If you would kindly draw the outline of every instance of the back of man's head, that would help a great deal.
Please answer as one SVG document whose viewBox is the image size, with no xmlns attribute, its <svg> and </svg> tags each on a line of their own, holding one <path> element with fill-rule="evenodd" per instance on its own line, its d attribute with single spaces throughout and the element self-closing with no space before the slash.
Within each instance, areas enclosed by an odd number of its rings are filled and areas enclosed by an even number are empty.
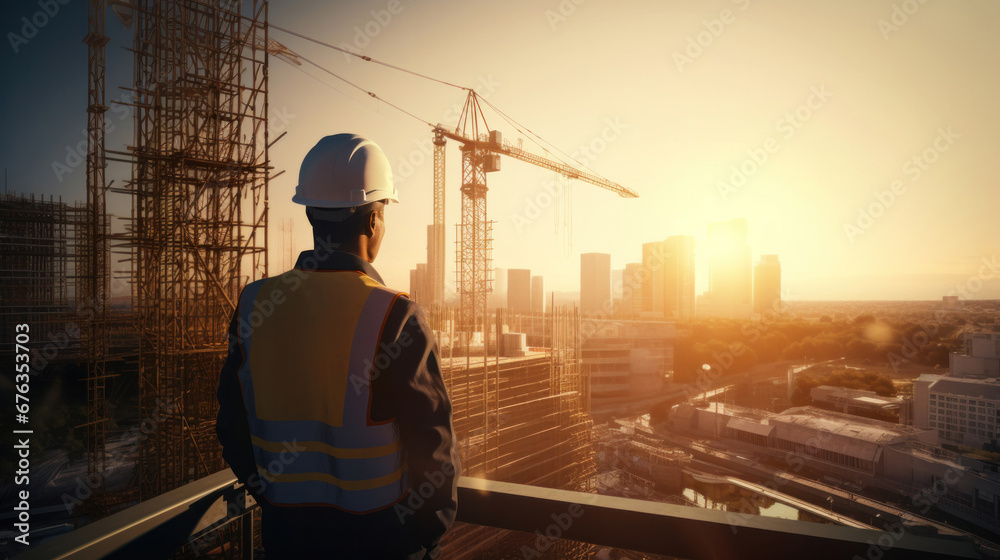
<svg viewBox="0 0 1000 560">
<path fill-rule="evenodd" d="M 306 215 L 313 228 L 314 237 L 325 241 L 330 244 L 337 245 L 355 242 L 359 236 L 369 235 L 370 214 L 374 213 L 381 218 L 384 211 L 384 201 L 374 201 L 359 206 L 344 208 L 325 208 L 310 206 L 306 206 Z"/>
</svg>

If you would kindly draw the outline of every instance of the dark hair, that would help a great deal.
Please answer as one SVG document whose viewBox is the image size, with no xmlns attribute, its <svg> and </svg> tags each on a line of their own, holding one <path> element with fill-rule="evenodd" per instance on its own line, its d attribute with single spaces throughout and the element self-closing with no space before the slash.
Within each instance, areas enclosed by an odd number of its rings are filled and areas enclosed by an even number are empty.
<svg viewBox="0 0 1000 560">
<path fill-rule="evenodd" d="M 306 214 L 308 219 L 314 230 L 314 236 L 322 236 L 333 242 L 347 241 L 365 233 L 370 214 L 375 213 L 381 216 L 384 206 L 384 201 L 375 201 L 356 207 L 352 213 L 348 208 L 335 210 L 344 214 L 344 218 L 339 220 L 322 217 L 321 213 L 328 212 L 335 209 L 319 208 L 306 206 Z"/>
</svg>

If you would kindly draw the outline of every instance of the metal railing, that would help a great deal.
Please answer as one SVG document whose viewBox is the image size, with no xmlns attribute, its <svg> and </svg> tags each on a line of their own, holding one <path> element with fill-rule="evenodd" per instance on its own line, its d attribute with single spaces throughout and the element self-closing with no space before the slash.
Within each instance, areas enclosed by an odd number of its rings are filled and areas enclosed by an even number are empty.
<svg viewBox="0 0 1000 560">
<path fill-rule="evenodd" d="M 693 507 L 462 477 L 459 483 L 458 521 L 492 527 L 536 534 L 547 539 L 568 539 L 594 544 L 682 558 L 711 559 L 757 557 L 780 558 L 840 558 L 923 559 L 980 558 L 969 541 L 923 536 L 892 530 L 880 531 L 726 512 Z M 229 523 L 242 523 L 242 550 L 252 550 L 254 501 L 227 469 L 45 542 L 16 557 L 20 560 L 151 558 L 165 558 Z"/>
</svg>

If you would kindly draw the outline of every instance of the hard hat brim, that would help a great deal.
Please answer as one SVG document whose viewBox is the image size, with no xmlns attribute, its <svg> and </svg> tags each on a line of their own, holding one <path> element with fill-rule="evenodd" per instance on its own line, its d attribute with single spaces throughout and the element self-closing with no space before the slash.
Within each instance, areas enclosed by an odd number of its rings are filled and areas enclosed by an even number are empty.
<svg viewBox="0 0 1000 560">
<path fill-rule="evenodd" d="M 306 198 L 297 193 L 292 198 L 292 202 L 307 206 L 322 208 L 346 208 L 359 206 L 376 201 L 387 200 L 392 202 L 399 203 L 397 191 L 389 193 L 381 190 L 374 190 L 370 192 L 365 192 L 365 200 L 341 201 L 335 201 Z"/>
</svg>

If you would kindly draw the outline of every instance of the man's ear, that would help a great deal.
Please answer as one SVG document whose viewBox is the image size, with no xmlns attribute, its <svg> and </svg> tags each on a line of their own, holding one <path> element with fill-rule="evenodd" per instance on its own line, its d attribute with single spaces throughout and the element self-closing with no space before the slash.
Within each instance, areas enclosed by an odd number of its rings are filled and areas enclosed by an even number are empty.
<svg viewBox="0 0 1000 560">
<path fill-rule="evenodd" d="M 376 210 L 369 213 L 367 221 L 367 226 L 365 231 L 366 235 L 370 237 L 374 236 L 375 231 L 376 227 L 377 214 Z"/>
</svg>

